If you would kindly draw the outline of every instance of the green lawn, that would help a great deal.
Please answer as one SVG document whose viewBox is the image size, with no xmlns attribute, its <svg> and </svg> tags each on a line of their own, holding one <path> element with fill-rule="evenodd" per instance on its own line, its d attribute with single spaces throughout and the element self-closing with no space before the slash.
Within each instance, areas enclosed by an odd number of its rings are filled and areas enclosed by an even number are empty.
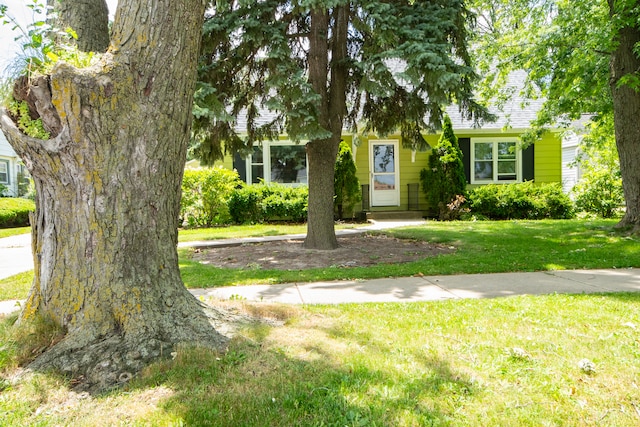
<svg viewBox="0 0 640 427">
<path fill-rule="evenodd" d="M 457 248 L 454 253 L 405 264 L 385 265 L 370 267 L 316 269 L 301 271 L 223 269 L 201 264 L 190 260 L 190 249 L 181 250 L 180 268 L 187 287 L 210 287 L 262 283 L 305 282 L 359 278 L 363 279 L 396 276 L 410 276 L 419 272 L 428 275 L 574 269 L 640 267 L 640 239 L 620 233 L 614 229 L 615 220 L 550 220 L 546 221 L 488 221 L 466 222 L 429 222 L 423 226 L 385 231 L 393 236 L 446 244 Z"/>
<path fill-rule="evenodd" d="M 230 301 L 237 309 L 270 314 L 285 321 L 283 327 L 256 326 L 244 328 L 223 354 L 199 349 L 180 348 L 173 359 L 152 364 L 125 388 L 100 395 L 75 394 L 67 379 L 43 372 L 13 382 L 16 363 L 50 343 L 53 338 L 36 334 L 27 324 L 14 329 L 15 316 L 0 321 L 0 425 L 23 426 L 31 425 L 238 426 L 593 426 L 639 426 L 640 422 L 640 293 L 621 293 L 615 294 L 530 296 L 477 300 L 458 300 L 405 304 L 373 304 L 301 307 Z M 416 274 L 445 274 L 583 268 L 640 267 L 639 239 L 614 231 L 615 221 L 538 221 L 429 223 L 425 226 L 389 231 L 394 236 L 444 243 L 456 247 L 455 253 L 404 265 L 299 272 L 222 270 L 196 264 L 182 251 L 181 268 L 187 284 L 204 286 L 240 283 L 312 280 Z M 25 297 L 32 274 L 28 273 L 0 282 L 0 298 Z"/>
<path fill-rule="evenodd" d="M 0 228 L 0 238 L 10 237 L 13 236 L 28 233 L 30 232 L 30 227 L 19 227 L 15 228 Z"/>
<path fill-rule="evenodd" d="M 640 326 L 640 294 L 612 294 L 608 295 L 556 295 L 402 304 L 374 304 L 289 308 L 285 327 L 250 327 L 232 341 L 226 354 L 218 354 L 199 349 L 181 349 L 175 358 L 149 367 L 125 389 L 101 395 L 79 395 L 71 391 L 66 380 L 43 373 L 13 385 L 5 381 L 0 401 L 0 425 L 79 426 L 110 425 L 161 426 L 588 426 L 636 426 L 640 424 L 640 345 L 637 337 Z M 0 349 L 0 361 L 8 345 Z M 7 342 L 5 331 L 1 341 Z"/>
<path fill-rule="evenodd" d="M 550 220 L 543 221 L 428 222 L 424 226 L 390 230 L 385 232 L 393 236 L 446 244 L 457 248 L 454 253 L 405 264 L 381 265 L 370 267 L 342 268 L 337 267 L 299 271 L 222 269 L 192 261 L 190 249 L 180 249 L 180 268 L 185 285 L 191 288 L 274 283 L 322 281 L 332 280 L 411 276 L 419 272 L 428 275 L 572 269 L 617 268 L 640 267 L 640 238 L 621 233 L 614 229 L 616 220 Z M 258 226 L 240 226 L 202 230 L 185 230 L 180 232 L 181 241 L 231 238 L 235 237 L 284 234 L 304 232 L 304 226 L 293 226 L 262 225 Z M 25 274 L 18 278 L 0 279 L 0 296 L 6 299 L 24 298 L 33 274 Z"/>
</svg>

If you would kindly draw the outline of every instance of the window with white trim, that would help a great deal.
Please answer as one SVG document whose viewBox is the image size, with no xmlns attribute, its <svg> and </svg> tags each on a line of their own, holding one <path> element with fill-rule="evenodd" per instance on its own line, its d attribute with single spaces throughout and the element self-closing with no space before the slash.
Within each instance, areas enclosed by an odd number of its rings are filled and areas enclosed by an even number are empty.
<svg viewBox="0 0 640 427">
<path fill-rule="evenodd" d="M 10 182 L 9 165 L 9 161 L 5 160 L 0 160 L 0 184 L 9 184 Z"/>
<path fill-rule="evenodd" d="M 522 152 L 519 148 L 519 141 L 515 138 L 471 138 L 471 184 L 503 183 L 518 182 L 522 181 Z"/>
<path fill-rule="evenodd" d="M 307 184 L 308 182 L 308 173 L 306 151 L 304 143 L 296 144 L 289 141 L 268 141 L 262 143 L 262 146 L 255 146 L 251 155 L 247 157 L 247 172 L 246 181 L 249 183 L 257 183 L 263 180 L 267 183 L 280 183 L 293 186 Z"/>
</svg>

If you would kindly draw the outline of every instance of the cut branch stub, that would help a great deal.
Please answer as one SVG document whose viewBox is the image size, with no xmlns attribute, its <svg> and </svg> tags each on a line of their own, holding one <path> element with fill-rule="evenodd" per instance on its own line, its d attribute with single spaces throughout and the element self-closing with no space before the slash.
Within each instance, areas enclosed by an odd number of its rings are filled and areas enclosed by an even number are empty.
<svg viewBox="0 0 640 427">
<path fill-rule="evenodd" d="M 52 103 L 52 94 L 49 76 L 39 76 L 31 79 L 27 76 L 22 76 L 15 81 L 13 92 L 14 99 L 18 101 L 23 101 L 27 103 L 31 120 L 41 119 L 44 127 L 51 137 L 56 137 L 61 131 L 62 127 L 59 115 Z"/>
</svg>

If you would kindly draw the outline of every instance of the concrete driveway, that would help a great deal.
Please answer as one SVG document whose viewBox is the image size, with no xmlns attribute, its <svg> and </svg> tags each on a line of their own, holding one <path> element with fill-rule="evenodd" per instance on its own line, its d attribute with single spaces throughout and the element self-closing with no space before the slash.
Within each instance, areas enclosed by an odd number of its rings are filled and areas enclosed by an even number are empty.
<svg viewBox="0 0 640 427">
<path fill-rule="evenodd" d="M 6 278 L 22 272 L 28 271 L 33 269 L 33 260 L 31 248 L 31 234 L 29 233 L 0 239 L 0 279 Z"/>
</svg>

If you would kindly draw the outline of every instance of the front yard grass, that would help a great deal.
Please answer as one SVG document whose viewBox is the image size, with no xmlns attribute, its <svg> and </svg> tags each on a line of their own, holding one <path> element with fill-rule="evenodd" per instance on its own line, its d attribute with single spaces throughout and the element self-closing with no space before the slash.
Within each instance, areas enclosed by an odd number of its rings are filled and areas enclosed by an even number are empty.
<svg viewBox="0 0 640 427">
<path fill-rule="evenodd" d="M 304 282 L 410 276 L 415 274 L 438 275 L 575 269 L 618 268 L 640 267 L 640 238 L 621 233 L 614 229 L 616 220 L 549 220 L 545 221 L 488 221 L 466 222 L 427 222 L 425 226 L 388 230 L 383 232 L 396 237 L 414 239 L 449 245 L 457 248 L 454 253 L 405 264 L 381 264 L 376 266 L 351 268 L 337 267 L 296 271 L 241 269 L 225 269 L 201 264 L 190 259 L 191 250 L 181 249 L 180 267 L 185 284 L 191 288 L 254 284 L 260 283 L 265 284 L 295 282 Z"/>
<path fill-rule="evenodd" d="M 227 302 L 241 310 L 267 312 L 286 321 L 281 327 L 261 325 L 245 327 L 222 354 L 198 348 L 180 348 L 172 359 L 152 364 L 123 389 L 99 395 L 79 394 L 73 390 L 69 379 L 41 372 L 13 381 L 17 360 L 42 348 L 42 339 L 13 327 L 17 314 L 0 321 L 0 425 L 20 425 L 255 426 L 479 426 L 601 425 L 632 426 L 640 425 L 640 293 L 527 296 L 478 300 L 457 300 L 404 304 L 372 304 L 325 306 L 283 306 L 239 301 Z M 615 232 L 615 221 L 573 221 L 537 221 L 430 223 L 424 226 L 389 231 L 393 236 L 425 240 L 457 247 L 455 253 L 408 264 L 345 269 L 335 268 L 297 272 L 216 269 L 189 261 L 189 251 L 181 250 L 181 270 L 188 286 L 218 286 L 238 283 L 275 282 L 431 274 L 477 273 L 582 268 L 623 268 L 640 266 L 639 238 Z M 0 281 L 0 299 L 25 298 L 32 272 Z"/>
<path fill-rule="evenodd" d="M 10 237 L 13 236 L 18 235 L 25 234 L 30 232 L 30 227 L 17 227 L 15 228 L 0 228 L 0 238 Z"/>
<path fill-rule="evenodd" d="M 437 275 L 508 272 L 521 271 L 542 271 L 568 269 L 584 269 L 640 267 L 640 237 L 623 234 L 615 229 L 616 220 L 549 220 L 542 221 L 427 222 L 424 226 L 388 230 L 384 233 L 401 238 L 415 239 L 449 245 L 457 248 L 454 253 L 405 264 L 382 264 L 370 267 L 336 267 L 295 271 L 247 269 L 227 269 L 201 264 L 191 259 L 191 249 L 183 248 L 179 250 L 181 275 L 188 288 L 198 288 L 256 284 L 266 284 L 411 276 L 416 274 Z M 304 233 L 304 226 L 261 225 L 257 226 L 240 226 L 193 231 L 180 231 L 180 241 L 215 239 L 298 233 Z M 0 281 L 0 296 L 5 299 L 24 299 L 33 277 L 32 272 Z M 342 227 L 354 227 L 350 223 Z"/>
<path fill-rule="evenodd" d="M 591 425 L 636 426 L 640 423 L 640 294 L 528 296 L 479 300 L 458 300 L 405 304 L 372 304 L 289 308 L 285 327 L 256 326 L 245 329 L 222 354 L 198 349 L 181 348 L 172 359 L 152 365 L 124 389 L 100 395 L 73 393 L 67 379 L 41 373 L 14 384 L 4 380 L 0 403 L 0 425 L 36 425 L 239 426 L 583 426 Z M 8 343 L 6 320 L 0 331 L 0 341 Z M 0 361 L 5 361 L 6 343 L 0 351 Z M 235 302 L 239 308 L 253 306 L 242 302 Z"/>
</svg>

